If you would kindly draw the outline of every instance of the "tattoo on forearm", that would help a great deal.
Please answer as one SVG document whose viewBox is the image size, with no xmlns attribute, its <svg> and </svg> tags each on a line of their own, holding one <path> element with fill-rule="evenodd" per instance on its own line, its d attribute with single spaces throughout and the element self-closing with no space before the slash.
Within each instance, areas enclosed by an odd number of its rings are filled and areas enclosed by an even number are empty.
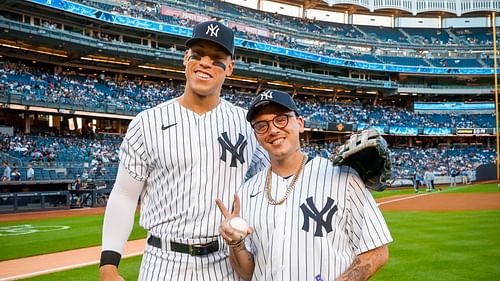
<svg viewBox="0 0 500 281">
<path fill-rule="evenodd" d="M 336 281 L 363 281 L 367 280 L 378 271 L 383 264 L 387 261 L 387 249 L 385 245 L 384 248 L 379 248 L 366 252 L 359 256 L 355 258 L 351 265 Z"/>
<path fill-rule="evenodd" d="M 360 261 L 357 257 L 351 266 L 347 273 L 346 271 L 345 279 L 342 280 L 351 281 L 353 281 L 366 280 L 369 276 L 371 264 L 362 264 L 361 259 Z"/>
<path fill-rule="evenodd" d="M 246 251 L 245 254 L 248 262 L 253 262 L 254 260 L 253 256 L 250 252 Z"/>
</svg>

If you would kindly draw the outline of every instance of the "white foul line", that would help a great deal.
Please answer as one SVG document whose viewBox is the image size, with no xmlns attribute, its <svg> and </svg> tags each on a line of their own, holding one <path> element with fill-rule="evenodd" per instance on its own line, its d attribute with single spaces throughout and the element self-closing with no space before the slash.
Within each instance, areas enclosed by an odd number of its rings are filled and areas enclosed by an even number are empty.
<svg viewBox="0 0 500 281">
<path fill-rule="evenodd" d="M 66 266 L 60 267 L 39 271 L 23 274 L 14 276 L 10 276 L 3 279 L 0 279 L 0 281 L 5 281 L 22 279 L 35 276 L 61 271 L 77 268 L 86 266 L 91 265 L 97 264 L 101 261 L 97 260 Z M 126 258 L 141 255 L 143 254 L 143 250 L 139 252 L 131 253 L 123 256 L 123 258 Z"/>
<path fill-rule="evenodd" d="M 464 186 L 453 187 L 455 188 L 450 188 L 436 192 L 436 191 L 424 193 L 407 197 L 400 198 L 392 200 L 386 201 L 379 203 L 377 203 L 377 207 L 378 206 L 399 201 L 401 201 L 416 198 L 422 196 L 424 196 L 439 193 L 437 192 L 442 193 L 452 191 L 460 189 L 468 188 L 474 185 L 462 185 Z"/>
<path fill-rule="evenodd" d="M 387 201 L 381 202 L 382 203 L 377 203 L 377 207 L 378 206 L 390 203 L 406 200 L 415 198 L 432 194 L 434 194 L 429 192 L 430 193 L 424 193 L 407 197 L 400 198 Z"/>
</svg>

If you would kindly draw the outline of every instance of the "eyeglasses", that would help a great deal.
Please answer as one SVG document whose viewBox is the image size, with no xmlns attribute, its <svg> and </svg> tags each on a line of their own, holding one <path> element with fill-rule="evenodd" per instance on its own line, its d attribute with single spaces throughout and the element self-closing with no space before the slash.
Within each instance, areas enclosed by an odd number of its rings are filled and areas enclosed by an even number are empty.
<svg viewBox="0 0 500 281">
<path fill-rule="evenodd" d="M 288 123 L 290 117 L 296 117 L 296 115 L 294 114 L 280 114 L 275 116 L 272 120 L 265 120 L 256 122 L 252 124 L 252 127 L 257 134 L 264 134 L 269 130 L 270 124 L 268 123 L 272 122 L 275 127 L 281 129 L 286 127 Z"/>
</svg>

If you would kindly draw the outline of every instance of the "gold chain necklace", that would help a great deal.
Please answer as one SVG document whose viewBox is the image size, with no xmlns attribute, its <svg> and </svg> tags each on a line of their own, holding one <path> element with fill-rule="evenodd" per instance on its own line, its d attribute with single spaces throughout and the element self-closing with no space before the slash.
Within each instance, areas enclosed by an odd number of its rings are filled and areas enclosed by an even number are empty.
<svg viewBox="0 0 500 281">
<path fill-rule="evenodd" d="M 271 183 L 272 173 L 271 166 L 269 169 L 266 178 L 265 188 L 268 202 L 272 205 L 280 205 L 286 200 L 293 190 L 304 167 L 307 160 L 307 156 L 304 154 L 303 160 L 299 169 L 294 176 L 286 191 L 284 195 L 281 199 L 277 200 L 273 199 L 271 193 Z"/>
</svg>

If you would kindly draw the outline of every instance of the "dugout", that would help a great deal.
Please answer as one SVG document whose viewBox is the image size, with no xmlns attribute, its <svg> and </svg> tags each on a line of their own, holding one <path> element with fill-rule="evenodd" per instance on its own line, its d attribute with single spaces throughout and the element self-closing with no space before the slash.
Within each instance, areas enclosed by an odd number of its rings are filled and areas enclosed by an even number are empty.
<svg viewBox="0 0 500 281">
<path fill-rule="evenodd" d="M 0 213 L 6 213 L 30 211 L 55 210 L 68 209 L 70 205 L 69 197 L 70 198 L 68 191 L 49 191 L 47 192 L 24 192 L 4 193 L 0 193 Z"/>
<path fill-rule="evenodd" d="M 5 181 L 0 183 L 0 193 L 26 192 L 37 192 L 60 191 L 67 191 L 73 182 L 73 180 L 69 179 L 63 179 L 59 180 L 46 180 L 24 181 Z"/>
</svg>

